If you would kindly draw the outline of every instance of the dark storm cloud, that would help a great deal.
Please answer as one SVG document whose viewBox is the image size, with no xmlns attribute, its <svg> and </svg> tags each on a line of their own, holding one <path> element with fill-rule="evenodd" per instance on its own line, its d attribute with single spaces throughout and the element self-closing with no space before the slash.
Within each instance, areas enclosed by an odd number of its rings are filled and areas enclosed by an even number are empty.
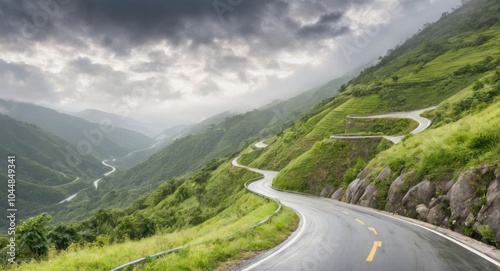
<svg viewBox="0 0 500 271">
<path fill-rule="evenodd" d="M 69 62 L 69 67 L 75 68 L 78 73 L 82 73 L 93 76 L 101 75 L 107 72 L 111 71 L 111 68 L 104 65 L 93 63 L 89 58 L 85 57 L 77 57 L 79 58 L 73 60 Z"/>
<path fill-rule="evenodd" d="M 252 24 L 248 24 L 249 20 L 258 21 L 263 12 L 272 1 L 268 0 L 259 0 L 245 1 L 226 17 L 230 20 L 234 17 L 239 17 L 232 23 L 231 27 L 227 27 L 220 21 L 212 1 L 187 0 L 169 1 L 154 0 L 150 1 L 130 0 L 112 0 L 106 1 L 92 0 L 90 1 L 79 1 L 80 11 L 78 19 L 86 24 L 88 33 L 99 39 L 102 46 L 113 49 L 119 53 L 126 53 L 128 48 L 164 39 L 168 40 L 172 45 L 178 45 L 188 40 L 192 41 L 191 46 L 208 45 L 213 43 L 214 38 L 226 37 L 230 34 L 245 35 L 255 35 L 259 33 L 259 29 Z"/>
<path fill-rule="evenodd" d="M 283 28 L 302 37 L 330 38 L 343 33 L 349 29 L 342 27 L 332 27 L 331 24 L 337 22 L 342 15 L 340 11 L 322 15 L 317 18 L 317 24 L 302 26 L 295 21 L 289 13 L 291 5 L 299 5 L 306 13 L 308 9 L 325 11 L 343 9 L 351 5 L 372 2 L 371 0 L 346 1 L 342 0 L 328 1 L 302 1 L 298 3 L 293 1 L 253 0 L 242 0 L 239 5 L 231 6 L 226 0 L 210 1 L 188 0 L 177 0 L 173 1 L 155 0 L 144 1 L 138 0 L 82 0 L 48 1 L 48 3 L 65 3 L 57 6 L 57 13 L 55 7 L 43 5 L 44 1 L 5 1 L 0 1 L 0 11 L 10 16 L 3 16 L 0 20 L 0 33 L 5 34 L 9 33 L 22 34 L 33 25 L 35 33 L 32 38 L 45 39 L 51 37 L 78 46 L 86 46 L 82 40 L 74 37 L 68 39 L 68 31 L 92 38 L 94 42 L 123 56 L 128 55 L 134 47 L 166 39 L 173 45 L 183 45 L 188 39 L 192 47 L 203 45 L 212 45 L 215 39 L 262 38 L 269 39 L 267 28 L 272 20 L 276 24 L 283 24 Z M 221 11 L 215 3 L 224 3 L 232 9 L 223 10 L 221 22 Z M 274 42 L 269 40 L 271 50 L 277 44 L 284 46 L 287 42 Z M 47 20 L 37 26 L 36 22 L 41 20 L 43 12 Z M 293 40 L 292 35 L 287 41 Z M 332 31 L 331 36 L 326 33 Z M 260 45 L 267 45 L 261 41 Z"/>
<path fill-rule="evenodd" d="M 343 25 L 339 24 L 340 19 L 342 18 L 343 14 L 339 12 L 335 12 L 327 14 L 321 16 L 316 23 L 303 26 L 298 32 L 298 36 L 302 38 L 330 38 L 338 36 L 348 32 L 349 28 L 347 25 Z"/>
<path fill-rule="evenodd" d="M 134 65 L 130 68 L 135 72 L 145 73 L 152 72 L 163 72 L 167 70 L 168 66 L 174 62 L 173 57 L 167 56 L 164 52 L 160 51 L 152 51 L 147 54 L 149 61 L 145 61 Z"/>
<path fill-rule="evenodd" d="M 220 70 L 240 70 L 245 68 L 245 67 L 248 63 L 248 59 L 245 57 L 230 55 L 226 55 L 221 57 L 217 60 L 214 67 Z"/>
<path fill-rule="evenodd" d="M 436 3 L 449 3 L 449 0 L 408 0 L 390 1 L 368 0 L 134 0 L 0 0 L 0 48 L 4 61 L 0 61 L 0 92 L 9 98 L 34 101 L 41 99 L 73 109 L 81 104 L 106 109 L 110 102 L 116 100 L 147 106 L 151 111 L 164 101 L 179 99 L 188 104 L 193 96 L 213 96 L 221 99 L 219 108 L 230 91 L 237 91 L 249 96 L 232 95 L 235 99 L 249 103 L 250 92 L 261 91 L 273 99 L 288 91 L 297 91 L 330 79 L 337 63 L 344 63 L 341 55 L 335 53 L 336 45 L 353 40 L 365 26 L 394 24 L 393 28 L 388 26 L 369 43 L 370 49 L 363 47 L 362 54 L 352 56 L 361 62 L 373 58 L 372 54 L 379 48 L 386 50 L 413 31 L 410 26 L 430 21 L 421 17 L 421 8 L 433 9 Z M 359 13 L 374 11 L 375 16 L 390 2 L 399 8 L 402 3 L 403 11 L 392 12 L 390 22 L 376 22 L 364 19 Z M 182 111 L 195 115 L 200 109 L 186 109 Z M 158 82 L 153 85 L 144 84 L 150 77 Z M 138 92 L 147 94 L 141 99 L 136 98 Z M 411 22 L 411 14 L 416 22 Z M 267 100 L 260 97 L 255 100 Z"/>
</svg>

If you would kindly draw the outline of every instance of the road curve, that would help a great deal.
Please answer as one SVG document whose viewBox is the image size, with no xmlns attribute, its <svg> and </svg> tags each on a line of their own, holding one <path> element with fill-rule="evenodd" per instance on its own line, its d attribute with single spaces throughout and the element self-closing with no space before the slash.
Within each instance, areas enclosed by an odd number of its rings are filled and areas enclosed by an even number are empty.
<svg viewBox="0 0 500 271">
<path fill-rule="evenodd" d="M 250 184 L 249 189 L 267 196 L 279 199 L 282 204 L 295 210 L 300 217 L 300 223 L 298 229 L 283 243 L 277 247 L 249 260 L 234 268 L 233 270 L 271 270 L 275 271 L 316 270 L 396 270 L 400 271 L 411 270 L 434 270 L 495 271 L 500 264 L 472 249 L 468 249 L 445 237 L 436 234 L 426 229 L 391 216 L 366 208 L 314 196 L 310 196 L 278 191 L 272 188 L 272 181 L 278 172 L 255 169 L 242 166 L 234 159 L 233 165 L 246 168 L 264 175 L 264 179 Z"/>
<path fill-rule="evenodd" d="M 268 145 L 263 142 L 266 140 L 263 140 L 258 142 L 254 145 L 256 148 L 266 148 Z"/>
<path fill-rule="evenodd" d="M 413 134 L 417 134 L 423 131 L 429 127 L 432 122 L 428 119 L 420 116 L 423 112 L 435 109 L 436 106 L 426 108 L 422 109 L 408 112 L 394 112 L 376 115 L 363 116 L 359 116 L 353 115 L 347 116 L 347 118 L 358 118 L 362 119 L 369 118 L 408 118 L 417 121 L 419 124 L 419 126 L 409 133 Z M 329 138 L 334 139 L 350 139 L 373 138 L 385 138 L 396 144 L 402 140 L 403 136 L 360 136 L 338 135 L 333 135 Z"/>
</svg>

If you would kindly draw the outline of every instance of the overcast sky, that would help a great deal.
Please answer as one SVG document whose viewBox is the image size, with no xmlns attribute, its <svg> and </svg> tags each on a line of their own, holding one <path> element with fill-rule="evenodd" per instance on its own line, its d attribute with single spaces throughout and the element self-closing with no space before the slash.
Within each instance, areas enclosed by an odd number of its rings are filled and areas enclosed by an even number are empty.
<svg viewBox="0 0 500 271">
<path fill-rule="evenodd" d="M 121 114 L 144 121 L 170 121 L 174 120 L 194 122 L 228 109 L 244 111 L 263 105 L 274 99 L 288 97 L 316 86 L 344 74 L 354 67 L 376 58 L 411 35 L 426 23 L 439 19 L 442 13 L 460 5 L 460 0 L 201 0 L 44 0 L 38 1 L 0 0 L 0 98 L 30 102 L 64 111 L 77 111 L 90 108 Z"/>
</svg>

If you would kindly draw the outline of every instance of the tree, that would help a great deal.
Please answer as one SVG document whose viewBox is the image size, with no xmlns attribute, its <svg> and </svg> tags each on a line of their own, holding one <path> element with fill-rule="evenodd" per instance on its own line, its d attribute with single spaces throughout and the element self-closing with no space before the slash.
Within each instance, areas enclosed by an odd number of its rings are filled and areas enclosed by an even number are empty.
<svg viewBox="0 0 500 271">
<path fill-rule="evenodd" d="M 392 79 L 394 83 L 397 83 L 399 79 L 400 78 L 396 75 L 392 76 Z"/>
<path fill-rule="evenodd" d="M 57 251 L 66 250 L 72 242 L 74 242 L 77 238 L 77 232 L 74 226 L 72 225 L 67 225 L 61 224 L 53 229 L 49 232 L 48 236 L 50 240 L 54 245 L 57 250 Z"/>
<path fill-rule="evenodd" d="M 48 223 L 52 218 L 49 214 L 43 213 L 36 217 L 32 217 L 25 221 L 22 221 L 17 230 L 17 239 L 20 240 L 20 249 L 30 256 L 36 259 L 40 259 L 46 257 L 48 254 L 49 246 L 48 237 Z"/>
</svg>

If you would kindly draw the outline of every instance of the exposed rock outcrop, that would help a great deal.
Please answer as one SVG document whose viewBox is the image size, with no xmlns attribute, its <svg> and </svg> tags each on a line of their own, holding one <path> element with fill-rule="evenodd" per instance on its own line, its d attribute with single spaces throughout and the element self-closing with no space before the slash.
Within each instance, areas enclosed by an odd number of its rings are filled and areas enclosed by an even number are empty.
<svg viewBox="0 0 500 271">
<path fill-rule="evenodd" d="M 391 172 L 390 168 L 384 168 L 379 174 L 377 177 L 377 180 L 384 180 L 388 178 L 390 176 Z"/>
<path fill-rule="evenodd" d="M 493 168 L 483 167 L 462 172 L 457 179 L 456 182 L 447 178 L 436 181 L 430 179 L 418 180 L 418 175 L 412 172 L 400 174 L 391 184 L 387 193 L 385 210 L 423 220 L 438 226 L 449 227 L 460 233 L 467 227 L 470 234 L 471 229 L 476 230 L 477 237 L 479 225 L 488 225 L 491 229 L 496 238 L 500 238 L 500 168 L 497 164 L 493 175 Z M 379 192 L 375 184 L 380 181 L 386 180 L 391 177 L 391 171 L 387 168 L 381 171 L 374 182 L 371 182 L 372 175 L 369 168 L 365 168 L 349 186 L 345 191 L 341 188 L 334 190 L 325 190 L 323 194 L 333 193 L 330 198 L 373 208 L 377 207 Z M 405 194 L 405 186 L 409 183 L 417 184 L 409 188 Z"/>
<path fill-rule="evenodd" d="M 359 200 L 358 205 L 374 208 L 376 207 L 377 191 L 377 190 L 376 186 L 372 183 L 371 182 L 365 189 L 363 194 Z"/>
<path fill-rule="evenodd" d="M 335 200 L 339 200 L 340 201 L 344 197 L 345 193 L 344 189 L 342 188 L 340 188 L 336 190 L 333 194 L 331 198 Z"/>
<path fill-rule="evenodd" d="M 427 179 L 410 188 L 402 200 L 402 204 L 404 208 L 404 210 L 408 215 L 412 217 L 416 217 L 417 213 L 416 207 L 420 204 L 428 204 L 435 195 L 435 188 L 431 181 Z"/>
<path fill-rule="evenodd" d="M 487 190 L 486 199 L 486 203 L 481 209 L 478 215 L 477 220 L 480 224 L 484 224 L 489 225 L 492 231 L 497 238 L 500 238 L 500 169 L 497 169 L 496 176 L 494 180 L 490 183 Z"/>
<path fill-rule="evenodd" d="M 335 190 L 336 189 L 332 186 L 328 186 L 323 188 L 320 194 L 321 197 L 330 197 Z"/>
<path fill-rule="evenodd" d="M 430 210 L 429 209 L 425 204 L 420 204 L 416 206 L 416 211 L 420 219 L 422 219 L 426 220 Z"/>
<path fill-rule="evenodd" d="M 460 174 L 455 184 L 451 187 L 450 203 L 450 207 L 452 215 L 457 221 L 461 221 L 466 219 L 470 213 L 470 208 L 473 202 L 474 197 L 476 189 L 472 184 L 475 179 L 474 173 L 471 171 L 467 171 Z"/>
<path fill-rule="evenodd" d="M 359 200 L 364 193 L 364 191 L 367 185 L 367 180 L 358 178 L 349 184 L 349 185 L 346 192 L 346 197 L 345 201 L 352 204 L 357 204 Z"/>
<path fill-rule="evenodd" d="M 401 203 L 401 201 L 404 195 L 405 194 L 401 192 L 401 187 L 402 187 L 404 183 L 403 179 L 403 175 L 400 175 L 393 181 L 389 189 L 388 193 L 386 206 L 386 210 L 390 212 L 396 212 L 396 210 L 400 207 Z"/>
</svg>

